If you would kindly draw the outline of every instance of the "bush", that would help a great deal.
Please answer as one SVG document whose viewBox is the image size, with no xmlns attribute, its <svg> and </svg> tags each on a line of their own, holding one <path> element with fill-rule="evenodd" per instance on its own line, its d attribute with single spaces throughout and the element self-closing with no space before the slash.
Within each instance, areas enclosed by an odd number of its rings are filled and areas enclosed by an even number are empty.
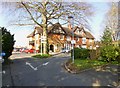
<svg viewBox="0 0 120 88">
<path fill-rule="evenodd" d="M 118 52 L 118 57 L 117 55 L 116 59 L 120 64 L 120 46 L 118 47 L 116 47 L 115 50 L 116 51 Z"/>
<path fill-rule="evenodd" d="M 103 46 L 101 49 L 101 53 L 100 54 L 103 60 L 108 62 L 115 61 L 119 55 L 119 51 L 118 50 L 120 49 L 118 49 L 112 45 L 106 45 L 108 46 Z"/>
<path fill-rule="evenodd" d="M 98 48 L 95 50 L 90 50 L 90 59 L 98 59 L 100 56 L 100 49 Z"/>
<path fill-rule="evenodd" d="M 74 58 L 77 59 L 87 59 L 89 56 L 89 50 L 88 49 L 80 48 L 74 48 Z M 71 53 L 71 58 L 72 56 L 72 51 Z"/>
<path fill-rule="evenodd" d="M 7 58 L 11 56 L 9 55 L 12 55 L 12 50 L 13 52 L 14 47 L 13 47 L 15 42 L 14 37 L 14 35 L 10 35 L 12 34 L 8 31 L 7 30 L 7 29 L 3 27 L 1 28 L 2 32 L 2 52 L 6 53 L 5 54 L 5 56 L 3 56 L 3 57 L 5 61 L 9 59 Z"/>
</svg>

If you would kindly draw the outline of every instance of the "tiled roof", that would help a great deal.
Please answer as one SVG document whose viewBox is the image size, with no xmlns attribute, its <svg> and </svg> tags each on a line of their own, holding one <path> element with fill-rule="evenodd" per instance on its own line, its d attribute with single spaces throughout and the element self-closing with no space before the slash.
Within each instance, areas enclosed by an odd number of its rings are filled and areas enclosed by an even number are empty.
<svg viewBox="0 0 120 88">
<path fill-rule="evenodd" d="M 64 31 L 66 35 L 71 36 L 72 36 L 72 30 L 70 30 L 70 29 L 66 27 L 63 27 L 59 24 L 61 23 L 55 23 L 57 24 L 53 24 L 53 25 L 48 27 L 48 33 L 50 33 L 52 29 L 61 27 L 63 31 Z M 82 30 L 83 29 L 85 33 L 85 36 L 83 37 L 90 38 L 94 39 L 93 35 L 89 32 L 84 30 L 84 28 L 82 27 L 75 26 L 74 28 L 74 32 L 76 31 L 77 27 L 78 28 Z M 37 26 L 36 28 L 35 26 L 35 29 L 32 33 L 27 36 L 27 38 L 32 37 L 35 35 L 35 30 L 39 31 L 38 32 L 38 34 L 44 33 L 43 32 L 42 28 Z M 82 39 L 83 36 L 79 34 L 75 34 L 75 32 L 74 34 L 75 37 L 81 37 Z"/>
<path fill-rule="evenodd" d="M 56 28 L 56 29 L 60 27 L 61 27 L 62 30 L 66 33 L 66 32 L 63 28 L 60 23 L 57 23 L 53 24 L 53 25 L 48 27 L 48 31 L 49 33 L 52 29 Z"/>
<path fill-rule="evenodd" d="M 40 34 L 43 32 L 43 31 L 41 27 L 36 26 L 33 32 L 27 36 L 27 38 L 32 37 L 35 35 L 35 31 L 37 30 L 39 35 Z"/>
<path fill-rule="evenodd" d="M 74 32 L 66 27 L 63 27 L 63 28 L 65 31 L 67 35 L 72 36 L 72 32 Z M 74 36 L 77 37 L 82 37 L 82 36 L 74 33 Z"/>
<path fill-rule="evenodd" d="M 85 31 L 86 37 L 86 38 L 90 38 L 94 39 L 93 35 L 89 32 Z"/>
</svg>

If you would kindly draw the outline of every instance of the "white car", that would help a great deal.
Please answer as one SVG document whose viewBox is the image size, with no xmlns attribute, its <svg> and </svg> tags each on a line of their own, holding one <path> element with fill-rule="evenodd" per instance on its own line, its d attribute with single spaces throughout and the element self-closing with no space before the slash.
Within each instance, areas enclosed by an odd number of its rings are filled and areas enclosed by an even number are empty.
<svg viewBox="0 0 120 88">
<path fill-rule="evenodd" d="M 63 48 L 62 48 L 61 52 L 64 53 L 69 53 L 71 51 L 69 49 Z"/>
</svg>

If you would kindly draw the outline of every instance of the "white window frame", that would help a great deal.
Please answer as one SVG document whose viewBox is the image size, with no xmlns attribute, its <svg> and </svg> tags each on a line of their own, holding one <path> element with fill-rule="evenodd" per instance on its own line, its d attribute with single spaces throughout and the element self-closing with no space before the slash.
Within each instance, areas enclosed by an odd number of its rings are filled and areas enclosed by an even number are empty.
<svg viewBox="0 0 120 88">
<path fill-rule="evenodd" d="M 92 39 L 89 39 L 89 42 L 92 43 Z"/>
<path fill-rule="evenodd" d="M 34 39 L 31 37 L 30 36 L 29 41 L 32 41 Z"/>
<path fill-rule="evenodd" d="M 82 44 L 86 44 L 86 38 L 84 36 L 82 39 Z"/>
<path fill-rule="evenodd" d="M 35 37 L 36 40 L 39 40 L 39 34 L 36 34 Z"/>
<path fill-rule="evenodd" d="M 67 36 L 67 41 L 71 41 L 71 37 L 69 36 Z"/>
<path fill-rule="evenodd" d="M 87 48 L 87 46 L 85 45 L 80 46 L 83 48 Z"/>
</svg>

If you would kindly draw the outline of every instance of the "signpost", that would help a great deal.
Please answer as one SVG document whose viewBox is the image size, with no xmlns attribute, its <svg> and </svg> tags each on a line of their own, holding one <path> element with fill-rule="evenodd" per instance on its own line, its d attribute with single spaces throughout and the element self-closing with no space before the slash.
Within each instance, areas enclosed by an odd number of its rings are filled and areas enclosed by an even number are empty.
<svg viewBox="0 0 120 88">
<path fill-rule="evenodd" d="M 40 37 L 41 41 L 41 56 L 42 54 L 42 44 L 45 43 L 46 43 L 46 36 L 42 36 L 42 33 L 41 35 L 41 39 Z"/>
<path fill-rule="evenodd" d="M 45 36 L 41 36 L 40 40 L 41 38 L 41 43 L 46 43 L 46 37 Z"/>
<path fill-rule="evenodd" d="M 0 54 L 0 62 L 3 63 L 4 61 L 5 60 L 1 58 L 7 54 L 3 52 L 1 53 Z"/>
</svg>

